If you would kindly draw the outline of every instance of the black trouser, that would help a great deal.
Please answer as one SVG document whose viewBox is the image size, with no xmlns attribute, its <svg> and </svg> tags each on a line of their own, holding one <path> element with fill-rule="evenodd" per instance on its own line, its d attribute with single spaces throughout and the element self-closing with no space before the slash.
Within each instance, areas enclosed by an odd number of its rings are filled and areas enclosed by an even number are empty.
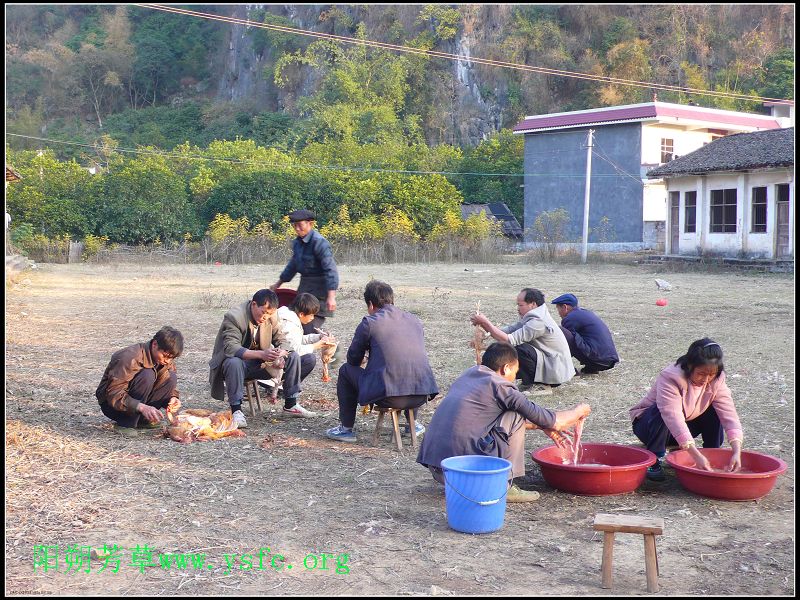
<svg viewBox="0 0 800 600">
<path fill-rule="evenodd" d="M 312 372 L 315 367 L 317 361 L 316 354 L 310 353 L 300 356 L 300 380 L 301 382 L 306 379 L 308 375 Z"/>
<path fill-rule="evenodd" d="M 517 351 L 519 363 L 519 370 L 517 375 L 517 379 L 521 379 L 524 385 L 529 385 L 535 383 L 535 376 L 538 359 L 535 349 L 528 344 L 521 344 L 515 347 Z"/>
<path fill-rule="evenodd" d="M 232 412 L 240 410 L 244 393 L 244 380 L 249 379 L 271 379 L 272 377 L 267 371 L 261 368 L 262 360 L 244 360 L 237 357 L 231 357 L 224 360 L 222 367 L 228 399 Z M 301 378 L 301 360 L 296 352 L 290 352 L 285 359 L 284 373 L 282 380 L 285 408 L 292 408 L 296 403 L 296 399 L 301 390 L 300 384 Z"/>
<path fill-rule="evenodd" d="M 156 388 L 155 385 L 157 376 L 155 369 L 144 369 L 134 376 L 128 387 L 127 394 L 136 400 L 159 409 L 166 408 L 170 399 L 176 395 L 177 375 L 174 371 L 170 372 L 169 377 Z M 108 417 L 113 420 L 121 427 L 134 428 L 138 426 L 141 414 L 137 412 L 133 414 L 117 410 L 107 403 L 102 403 L 100 407 L 102 412 Z"/>
<path fill-rule="evenodd" d="M 345 363 L 339 368 L 337 383 L 337 394 L 339 405 L 339 415 L 342 426 L 352 428 L 355 423 L 358 401 L 359 384 L 364 374 L 364 369 Z M 427 402 L 428 395 L 409 395 L 405 396 L 393 396 L 374 401 L 375 405 L 384 408 L 413 409 L 415 418 L 418 408 Z M 410 413 L 406 409 L 405 414 L 407 421 Z"/>
<path fill-rule="evenodd" d="M 649 450 L 658 456 L 663 457 L 666 453 L 666 446 L 675 445 L 676 441 L 665 424 L 658 408 L 654 403 L 644 413 L 633 422 L 632 427 L 635 434 Z M 705 412 L 695 419 L 686 422 L 692 436 L 702 435 L 704 448 L 720 448 L 724 440 L 724 432 L 715 408 L 711 405 Z"/>
</svg>

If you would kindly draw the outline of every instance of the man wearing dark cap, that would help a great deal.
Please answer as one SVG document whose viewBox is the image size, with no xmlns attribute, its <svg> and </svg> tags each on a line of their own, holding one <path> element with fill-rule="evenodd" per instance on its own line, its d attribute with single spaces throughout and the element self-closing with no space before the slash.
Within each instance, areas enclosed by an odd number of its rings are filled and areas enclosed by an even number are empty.
<svg viewBox="0 0 800 600">
<path fill-rule="evenodd" d="M 326 317 L 333 316 L 336 306 L 336 293 L 339 283 L 337 268 L 330 243 L 315 229 L 316 216 L 311 210 L 295 210 L 288 215 L 297 236 L 293 243 L 293 252 L 292 257 L 274 285 L 269 287 L 274 292 L 284 283 L 291 281 L 295 274 L 300 273 L 300 282 L 297 290 L 298 294 L 306 292 L 316 296 L 320 303 L 320 311 L 310 323 L 303 326 L 305 334 L 315 333 L 315 328 L 321 328 Z"/>
<path fill-rule="evenodd" d="M 579 307 L 577 297 L 569 292 L 552 300 L 561 318 L 561 328 L 568 342 L 572 356 L 584 365 L 580 373 L 584 375 L 596 374 L 601 371 L 611 369 L 619 360 L 610 330 L 604 322 L 592 311 Z"/>
</svg>

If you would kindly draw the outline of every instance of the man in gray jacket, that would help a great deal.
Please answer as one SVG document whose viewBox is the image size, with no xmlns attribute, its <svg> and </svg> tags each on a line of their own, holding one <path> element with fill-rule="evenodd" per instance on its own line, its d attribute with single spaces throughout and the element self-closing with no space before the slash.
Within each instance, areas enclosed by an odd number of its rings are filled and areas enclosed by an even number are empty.
<svg viewBox="0 0 800 600">
<path fill-rule="evenodd" d="M 562 448 L 565 441 L 564 435 L 559 433 L 574 425 L 592 411 L 588 404 L 579 404 L 567 411 L 555 411 L 536 405 L 513 386 L 519 365 L 517 353 L 510 344 L 492 343 L 483 355 L 481 365 L 471 367 L 454 381 L 445 397 L 436 409 L 418 455 L 417 462 L 429 468 L 435 480 L 444 484 L 441 460 L 455 456 L 472 455 L 495 456 L 509 460 L 512 464 L 512 478 L 525 476 L 525 428 L 539 428 Z M 538 492 L 521 490 L 516 484 L 508 490 L 507 502 L 526 502 L 538 499 Z"/>
<path fill-rule="evenodd" d="M 532 288 L 524 288 L 517 296 L 517 307 L 521 320 L 511 325 L 500 327 L 494 326 L 485 315 L 477 314 L 471 317 L 472 324 L 480 326 L 495 340 L 511 344 L 517 350 L 520 366 L 518 376 L 523 382 L 519 386 L 520 391 L 530 390 L 534 383 L 546 384 L 533 394 L 547 394 L 552 393 L 550 386 L 559 385 L 568 381 L 575 375 L 575 369 L 572 362 L 570 349 L 567 341 L 559 326 L 550 315 L 542 291 Z"/>
<path fill-rule="evenodd" d="M 274 291 L 263 289 L 256 292 L 251 300 L 230 309 L 225 315 L 216 338 L 212 358 L 209 363 L 211 391 L 212 398 L 223 400 L 226 387 L 233 418 L 240 429 L 248 426 L 241 408 L 244 392 L 244 379 L 268 379 L 273 376 L 262 367 L 262 363 L 280 360 L 283 349 L 289 354 L 282 358 L 285 362 L 283 367 L 284 415 L 295 417 L 315 417 L 316 413 L 307 410 L 299 405 L 297 398 L 301 390 L 301 362 L 296 352 L 292 352 L 281 329 L 277 318 L 278 298 Z"/>
</svg>

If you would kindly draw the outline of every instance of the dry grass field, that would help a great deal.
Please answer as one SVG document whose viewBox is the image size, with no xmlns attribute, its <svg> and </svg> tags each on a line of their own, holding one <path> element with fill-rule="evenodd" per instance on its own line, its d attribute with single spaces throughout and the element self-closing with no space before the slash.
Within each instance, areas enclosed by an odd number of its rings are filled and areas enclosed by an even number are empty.
<svg viewBox="0 0 800 600">
<path fill-rule="evenodd" d="M 531 265 L 518 258 L 516 264 L 474 265 L 467 264 L 340 266 L 339 311 L 327 323 L 346 346 L 365 311 L 361 289 L 371 276 L 392 284 L 398 306 L 417 314 L 425 324 L 429 357 L 442 392 L 473 362 L 468 315 L 477 302 L 494 323 L 515 319 L 515 295 L 524 286 L 540 287 L 548 300 L 569 291 L 610 324 L 622 361 L 614 370 L 592 378 L 577 378 L 538 401 L 551 408 L 566 408 L 584 400 L 594 408 L 584 430 L 584 441 L 634 444 L 626 410 L 641 398 L 660 369 L 674 361 L 693 340 L 707 335 L 722 343 L 730 384 L 745 433 L 745 448 L 778 456 L 790 465 L 772 492 L 762 500 L 738 503 L 709 500 L 684 491 L 670 470 L 665 484 L 647 482 L 634 493 L 607 497 L 575 496 L 551 489 L 528 457 L 529 488 L 541 491 L 538 503 L 509 505 L 503 529 L 474 537 L 448 528 L 444 493 L 408 449 L 397 453 L 387 433 L 378 448 L 372 445 L 375 415 L 357 416 L 358 444 L 348 445 L 326 440 L 322 432 L 338 422 L 334 381 L 323 385 L 317 369 L 309 378 L 301 400 L 306 407 L 322 412 L 320 418 L 284 420 L 273 411 L 251 419 L 247 437 L 184 446 L 150 433 L 131 440 L 117 435 L 100 411 L 93 393 L 113 351 L 148 339 L 165 323 L 183 331 L 187 348 L 177 364 L 184 406 L 222 409 L 209 395 L 207 362 L 224 311 L 275 280 L 281 266 L 40 265 L 6 290 L 6 594 L 56 595 L 599 595 L 602 538 L 591 530 L 594 515 L 600 512 L 664 517 L 665 530 L 658 542 L 661 593 L 669 595 L 794 595 L 795 512 L 794 282 L 792 276 L 691 273 L 658 275 L 644 267 L 621 265 Z M 642 537 L 617 535 L 613 594 L 634 596 L 646 593 Z M 206 555 L 204 566 L 158 565 L 172 553 Z M 550 443 L 540 432 L 530 431 L 526 442 L 528 451 Z M 670 293 L 656 290 L 656 275 L 674 284 Z M 422 409 L 421 420 L 427 423 L 439 399 Z M 669 299 L 666 308 L 654 305 L 660 296 Z M 109 557 L 103 546 L 118 546 Z M 241 569 L 252 554 L 252 569 Z"/>
</svg>

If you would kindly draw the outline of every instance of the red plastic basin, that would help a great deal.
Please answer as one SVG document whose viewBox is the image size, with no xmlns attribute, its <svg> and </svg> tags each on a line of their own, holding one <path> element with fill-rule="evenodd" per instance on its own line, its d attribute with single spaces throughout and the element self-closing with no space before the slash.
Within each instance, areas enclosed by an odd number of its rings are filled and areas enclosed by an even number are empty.
<svg viewBox="0 0 800 600">
<path fill-rule="evenodd" d="M 276 295 L 278 296 L 279 302 L 279 307 L 287 306 L 291 306 L 295 299 L 297 295 L 297 291 L 293 289 L 289 288 L 278 288 L 276 291 Z"/>
<path fill-rule="evenodd" d="M 598 496 L 621 494 L 631 492 L 638 488 L 645 479 L 647 467 L 655 463 L 657 457 L 648 450 L 631 446 L 599 443 L 582 443 L 583 450 L 580 463 L 576 465 L 562 463 L 561 449 L 554 445 L 538 449 L 530 454 L 532 459 L 539 464 L 545 481 L 553 488 L 579 495 Z"/>
<path fill-rule="evenodd" d="M 774 486 L 778 475 L 784 472 L 788 465 L 778 458 L 752 451 L 741 450 L 742 468 L 740 472 L 710 472 L 695 468 L 693 459 L 687 450 L 679 450 L 667 454 L 666 462 L 675 470 L 678 480 L 685 489 L 698 495 L 716 499 L 734 501 L 745 501 L 758 499 L 768 494 Z M 728 465 L 732 449 L 698 449 L 709 461 L 712 468 L 722 470 Z"/>
</svg>

